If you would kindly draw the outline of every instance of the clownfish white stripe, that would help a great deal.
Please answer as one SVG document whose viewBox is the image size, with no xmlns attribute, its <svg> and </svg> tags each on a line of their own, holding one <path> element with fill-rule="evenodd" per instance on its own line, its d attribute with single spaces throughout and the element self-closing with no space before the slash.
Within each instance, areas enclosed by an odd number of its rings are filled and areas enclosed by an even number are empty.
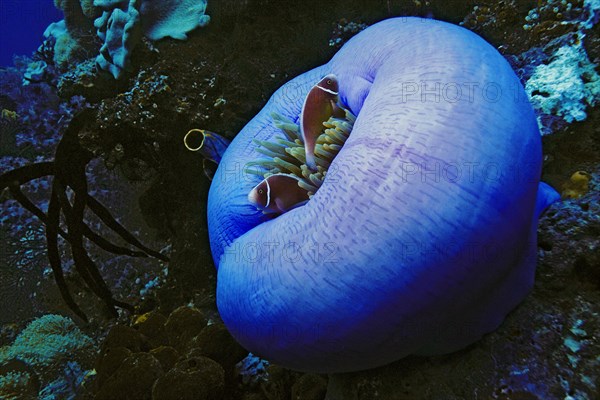
<svg viewBox="0 0 600 400">
<path fill-rule="evenodd" d="M 265 207 L 266 208 L 268 208 L 270 203 L 271 197 L 270 198 L 271 193 L 271 189 L 267 178 L 266 180 L 265 178 L 265 182 L 267 186 L 267 201 Z"/>
<path fill-rule="evenodd" d="M 336 92 L 332 90 L 328 89 L 318 85 L 315 85 L 315 86 L 324 91 L 333 95 L 338 95 L 338 92 Z"/>
</svg>

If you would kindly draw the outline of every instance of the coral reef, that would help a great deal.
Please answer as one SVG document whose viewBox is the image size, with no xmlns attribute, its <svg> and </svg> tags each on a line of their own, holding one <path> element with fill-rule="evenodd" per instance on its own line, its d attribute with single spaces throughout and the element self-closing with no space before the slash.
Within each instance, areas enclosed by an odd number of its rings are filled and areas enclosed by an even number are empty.
<svg viewBox="0 0 600 400">
<path fill-rule="evenodd" d="M 186 0 L 182 1 L 178 0 L 156 1 L 146 0 L 141 3 L 140 10 L 144 35 L 149 39 L 154 41 L 169 37 L 176 39 L 183 40 L 187 39 L 187 33 L 199 27 L 203 27 L 209 23 L 210 17 L 205 14 L 207 4 L 207 0 Z"/>
<path fill-rule="evenodd" d="M 314 375 L 305 376 L 279 367 L 271 366 L 265 361 L 248 354 L 231 336 L 221 321 L 207 320 L 199 309 L 187 306 L 177 308 L 167 317 L 155 311 L 140 315 L 133 319 L 132 326 L 117 323 L 109 332 L 96 359 L 96 374 L 93 384 L 86 384 L 86 395 L 109 399 L 125 395 L 132 399 L 145 398 L 156 400 L 161 399 L 202 399 L 221 400 L 240 399 L 251 394 L 260 399 L 279 400 L 288 399 L 293 392 L 298 400 L 323 400 L 326 377 Z"/>
<path fill-rule="evenodd" d="M 166 37 L 170 37 L 181 40 L 186 39 L 189 31 L 208 24 L 211 18 L 205 15 L 206 1 L 183 1 L 121 0 L 55 0 L 55 6 L 64 12 L 64 20 L 49 25 L 44 35 L 53 45 L 53 62 L 64 71 L 76 65 L 98 51 L 99 41 L 93 37 L 92 32 L 95 29 L 102 44 L 96 57 L 96 63 L 100 69 L 108 71 L 115 79 L 119 79 L 130 66 L 132 52 L 144 36 L 151 40 L 159 40 Z"/>
<path fill-rule="evenodd" d="M 169 340 L 169 344 L 177 349 L 184 350 L 187 343 L 201 331 L 206 324 L 205 316 L 197 309 L 183 306 L 174 310 L 169 316 L 164 325 L 165 333 Z"/>
<path fill-rule="evenodd" d="M 119 91 L 119 81 L 115 81 L 111 75 L 98 73 L 96 65 L 96 60 L 92 58 L 79 63 L 75 66 L 59 76 L 57 84 L 57 93 L 62 98 L 69 98 L 75 95 L 82 96 L 90 102 L 96 102 Z"/>
<path fill-rule="evenodd" d="M 204 203 L 209 183 L 202 173 L 202 160 L 181 146 L 183 134 L 194 127 L 213 130 L 230 139 L 260 110 L 273 91 L 294 76 L 328 60 L 353 33 L 388 16 L 416 15 L 454 21 L 481 34 L 504 54 L 524 84 L 560 61 L 571 80 L 591 92 L 587 77 L 599 72 L 600 52 L 597 1 L 520 0 L 467 2 L 454 0 L 360 2 L 356 0 L 321 2 L 314 1 L 281 3 L 271 0 L 226 0 L 209 2 L 210 25 L 183 41 L 163 40 L 152 43 L 142 38 L 128 56 L 132 69 L 118 80 L 96 66 L 96 58 L 103 43 L 92 24 L 104 11 L 89 0 L 56 0 L 57 6 L 65 11 L 65 22 L 50 29 L 49 37 L 32 58 L 16 58 L 16 68 L 0 69 L 0 109 L 4 110 L 0 128 L 0 172 L 37 162 L 49 161 L 74 114 L 83 107 L 94 107 L 99 113 L 86 130 L 78 132 L 83 147 L 98 158 L 87 165 L 90 193 L 106 204 L 125 226 L 131 226 L 156 249 L 167 243 L 172 254 L 167 276 L 165 265 L 88 249 L 114 295 L 137 304 L 130 330 L 123 314 L 97 358 L 97 376 L 86 376 L 87 363 L 57 365 L 43 385 L 35 369 L 18 359 L 0 364 L 0 398 L 35 399 L 41 395 L 71 398 L 70 385 L 95 394 L 125 361 L 136 353 L 147 353 L 159 362 L 143 357 L 153 371 L 148 382 L 192 356 L 223 363 L 225 399 L 263 400 L 288 399 L 293 395 L 323 399 L 324 376 L 300 375 L 249 355 L 233 371 L 230 364 L 242 353 L 219 321 L 215 304 L 215 273 L 208 247 Z M 534 95 L 551 113 L 540 112 L 545 156 L 543 179 L 559 189 L 565 183 L 564 202 L 554 205 L 542 219 L 539 231 L 539 264 L 534 292 L 501 329 L 462 353 L 440 358 L 410 358 L 378 370 L 329 378 L 329 399 L 409 399 L 488 398 L 505 399 L 594 399 L 600 384 L 597 371 L 600 268 L 598 257 L 598 172 L 600 121 L 598 109 L 569 90 L 558 92 L 548 88 L 548 100 L 568 95 L 575 101 L 547 104 L 541 90 Z M 1 193 L 0 229 L 3 239 L 0 281 L 2 323 L 11 322 L 0 329 L 0 346 L 11 344 L 24 327 L 19 321 L 49 310 L 70 311 L 63 306 L 46 259 L 44 226 L 5 192 Z M 88 313 L 99 340 L 105 336 L 108 314 L 96 313 L 98 301 L 74 270 L 68 246 L 59 245 L 69 286 L 78 291 L 78 300 Z M 172 346 L 164 326 L 172 309 L 191 302 L 201 309 L 202 321 L 182 337 L 194 335 L 180 351 Z M 41 210 L 47 210 L 50 179 L 39 179 L 21 187 Z M 577 170 L 589 172 L 587 191 L 570 178 Z M 587 116 L 583 121 L 566 122 L 564 115 L 574 115 L 574 110 L 583 110 Z M 139 294 L 146 283 L 158 280 L 161 284 Z M 91 216 L 90 225 L 101 234 L 101 222 Z M 127 1 L 114 1 L 114 8 L 127 8 Z M 182 367 L 177 374 L 190 376 L 193 371 Z M 151 397 L 152 382 L 141 391 Z"/>
<path fill-rule="evenodd" d="M 185 360 L 179 362 L 163 376 L 157 379 L 152 389 L 152 400 L 218 400 L 223 399 L 225 383 L 223 368 L 216 362 L 209 358 L 200 356 L 201 357 L 191 357 Z"/>
<path fill-rule="evenodd" d="M 38 61 L 35 61 L 29 64 L 26 70 L 23 75 L 23 85 L 28 85 L 32 82 L 37 83 L 43 81 L 44 76 L 46 72 L 46 69 L 48 66 L 46 62 L 42 60 Z"/>
<path fill-rule="evenodd" d="M 2 94 L 0 98 L 0 105 L 3 109 L 0 139 L 2 140 L 0 173 L 33 162 L 41 163 L 50 161 L 62 136 L 74 115 L 89 104 L 81 95 L 60 93 L 65 97 L 59 97 L 56 92 L 56 81 L 63 78 L 53 64 L 52 57 L 39 52 L 33 55 L 33 59 L 16 57 L 15 67 L 0 70 Z M 2 196 L 3 206 L 0 213 L 4 242 L 2 252 L 6 266 L 1 271 L 2 291 L 6 300 L 1 307 L 3 318 L 26 318 L 32 314 L 31 309 L 55 311 L 55 307 L 41 306 L 48 301 L 46 296 L 52 274 L 45 258 L 45 235 L 42 222 L 21 207 L 5 190 Z M 41 210 L 47 210 L 51 179 L 41 178 L 22 185 L 20 190 Z M 88 182 L 91 194 L 110 195 L 112 188 L 101 188 L 107 184 L 106 174 L 99 179 L 95 171 L 100 171 L 98 162 L 88 166 Z M 37 63 L 47 64 L 41 80 L 22 86 L 26 73 Z M 103 254 L 94 253 L 94 258 L 102 261 L 103 275 L 117 262 L 117 258 L 107 259 Z M 118 267 L 118 282 L 121 286 L 127 273 L 134 271 L 127 264 Z M 65 267 L 67 281 L 71 284 L 78 284 L 70 274 L 71 264 L 67 261 Z M 68 260 L 70 256 L 59 239 L 59 252 L 63 260 Z M 106 233 L 96 219 L 88 220 L 99 232 Z M 120 194 L 131 190 L 121 182 Z M 113 188 L 118 181 L 109 176 Z M 103 89 L 110 86 L 102 83 Z M 134 284 L 133 280 L 126 285 Z M 85 290 L 81 295 L 86 296 Z M 114 81 L 111 77 L 109 83 Z"/>
<path fill-rule="evenodd" d="M 123 359 L 119 366 L 105 381 L 96 395 L 95 398 L 99 400 L 111 400 L 116 398 L 131 399 L 151 399 L 152 386 L 155 381 L 164 374 L 161 365 L 157 359 L 150 354 L 146 353 L 134 353 Z"/>
<path fill-rule="evenodd" d="M 13 371 L 0 375 L 0 395 L 3 399 L 11 400 L 36 399 L 39 388 L 37 384 L 33 382 L 33 379 L 30 374 L 23 372 L 11 372 Z"/>
<path fill-rule="evenodd" d="M 234 375 L 234 365 L 247 354 L 233 339 L 222 324 L 217 322 L 207 325 L 207 320 L 199 309 L 188 307 L 179 307 L 166 317 L 156 312 L 149 313 L 138 316 L 133 323 L 134 328 L 120 324 L 113 327 L 104 341 L 96 366 L 98 373 L 96 382 L 98 386 L 97 398 L 113 398 L 118 394 L 128 392 L 132 398 L 146 398 L 161 399 L 224 399 L 225 381 L 230 381 Z M 135 387 L 124 390 L 135 380 Z"/>
<path fill-rule="evenodd" d="M 527 80 L 526 90 L 534 107 L 542 113 L 561 117 L 568 123 L 587 119 L 586 108 L 595 106 L 600 99 L 600 77 L 595 70 L 595 66 L 589 61 L 583 47 L 579 45 L 566 45 L 558 49 L 550 59 L 548 64 L 540 64 L 533 71 L 533 75 Z M 540 130 L 545 128 L 540 121 Z"/>
<path fill-rule="evenodd" d="M 116 307 L 133 310 L 132 305 L 115 299 L 94 262 L 89 255 L 84 245 L 84 237 L 104 250 L 115 254 L 136 257 L 152 256 L 167 262 L 167 257 L 146 247 L 115 219 L 107 208 L 89 194 L 86 173 L 86 167 L 93 157 L 90 153 L 82 149 L 77 134 L 94 115 L 90 110 L 86 110 L 77 115 L 57 145 L 54 162 L 47 161 L 31 164 L 12 170 L 0 175 L 0 191 L 8 189 L 14 199 L 22 206 L 44 223 L 47 242 L 48 258 L 58 287 L 65 302 L 76 315 L 87 322 L 87 317 L 74 300 L 66 282 L 59 250 L 58 237 L 63 237 L 71 247 L 75 267 L 87 286 L 103 301 L 113 315 L 118 316 Z M 30 200 L 21 190 L 21 186 L 29 182 L 47 176 L 54 176 L 47 212 L 43 211 Z M 139 250 L 134 250 L 115 244 L 91 230 L 90 226 L 83 221 L 86 208 L 90 210 L 108 227 L 130 245 Z M 65 217 L 67 230 L 62 230 L 60 218 L 61 212 Z M 67 188 L 75 193 L 72 204 L 68 197 Z"/>
<path fill-rule="evenodd" d="M 584 120 L 587 116 L 586 109 L 595 105 L 599 97 L 600 87 L 598 74 L 595 70 L 598 60 L 591 61 L 587 53 L 598 47 L 597 34 L 593 27 L 597 23 L 600 12 L 600 4 L 596 1 L 569 1 L 552 0 L 538 2 L 536 6 L 511 0 L 498 3 L 486 2 L 473 8 L 472 12 L 463 20 L 462 25 L 477 32 L 493 43 L 501 43 L 499 50 L 505 54 L 526 87 L 528 96 L 538 113 L 538 124 L 543 135 L 563 130 L 571 122 Z M 516 29 L 506 29 L 511 25 Z"/>
<path fill-rule="evenodd" d="M 73 398 L 74 394 L 80 387 L 86 375 L 86 370 L 90 367 L 96 351 L 94 343 L 91 338 L 86 335 L 69 318 L 49 314 L 41 317 L 33 321 L 19 334 L 11 345 L 0 348 L 0 397 L 18 399 L 27 398 L 34 398 L 41 387 L 39 398 L 47 399 L 60 398 Z"/>
<path fill-rule="evenodd" d="M 121 76 L 125 69 L 129 68 L 129 64 L 131 53 L 141 39 L 141 25 L 140 14 L 136 7 L 139 2 L 138 0 L 130 0 L 125 11 L 119 8 L 115 8 L 111 11 L 104 11 L 101 17 L 95 20 L 94 24 L 98 31 L 98 35 L 104 42 L 96 59 L 96 62 L 100 69 L 107 70 L 117 79 Z"/>
<path fill-rule="evenodd" d="M 161 346 L 150 349 L 150 354 L 154 356 L 160 363 L 164 371 L 168 371 L 173 368 L 179 359 L 180 355 L 178 351 L 174 348 L 170 346 Z"/>
<path fill-rule="evenodd" d="M 325 398 L 328 381 L 320 375 L 312 374 L 305 374 L 294 383 L 291 390 L 291 399 L 300 400 L 321 400 Z"/>
<path fill-rule="evenodd" d="M 188 354 L 202 355 L 210 358 L 218 362 L 227 371 L 232 371 L 237 363 L 249 353 L 239 345 L 231 336 L 224 325 L 221 323 L 212 323 L 201 330 L 199 334 L 197 335 L 188 342 Z"/>
<path fill-rule="evenodd" d="M 46 315 L 31 322 L 19 335 L 11 346 L 3 348 L 0 361 L 4 361 L 14 358 L 21 360 L 32 366 L 47 369 L 70 358 L 85 355 L 89 358 L 90 351 L 93 351 L 94 345 L 90 338 L 83 334 L 75 324 L 70 319 L 56 315 Z"/>
<path fill-rule="evenodd" d="M 19 155 L 30 158 L 34 152 L 38 155 L 48 157 L 53 153 L 61 135 L 74 115 L 88 105 L 83 97 L 78 95 L 71 96 L 61 99 L 54 90 L 54 82 L 56 75 L 56 71 L 44 61 L 24 58 L 16 58 L 16 67 L 0 70 L 0 108 L 13 111 L 17 114 L 12 120 L 19 125 L 19 129 L 11 134 L 17 145 Z M 29 81 L 26 77 L 32 78 L 34 75 L 42 81 L 38 82 Z M 4 156 L 6 149 L 3 145 L 2 150 Z M 25 80 L 29 84 L 24 84 Z M 45 63 L 46 67 L 42 68 Z"/>
<path fill-rule="evenodd" d="M 74 33 L 68 30 L 65 20 L 50 24 L 44 33 L 44 37 L 51 43 L 53 43 L 53 56 L 52 60 L 55 65 L 62 70 L 66 70 L 71 66 L 85 59 L 94 43 L 88 44 Z"/>
<path fill-rule="evenodd" d="M 94 22 L 98 35 L 104 42 L 96 59 L 97 64 L 101 69 L 109 71 L 118 80 L 130 66 L 130 60 L 133 50 L 140 42 L 142 35 L 151 40 L 159 40 L 166 37 L 183 40 L 187 38 L 186 33 L 208 23 L 210 18 L 204 14 L 206 7 L 206 1 L 172 1 L 131 0 L 127 1 L 97 0 L 93 4 L 102 9 L 102 14 Z"/>
<path fill-rule="evenodd" d="M 21 126 L 18 120 L 18 114 L 12 110 L 2 109 L 0 117 L 0 146 L 3 150 L 2 151 L 3 155 L 14 155 L 18 154 L 18 150 L 16 144 L 17 143 L 16 138 Z"/>
<path fill-rule="evenodd" d="M 99 13 L 94 0 L 54 0 L 55 7 L 63 12 L 65 18 L 64 21 L 64 25 L 71 31 L 83 31 L 91 27 L 90 19 Z"/>
<path fill-rule="evenodd" d="M 66 365 L 62 374 L 54 381 L 50 383 L 41 390 L 38 396 L 38 399 L 45 400 L 76 399 L 78 395 L 82 391 L 81 387 L 86 383 L 87 379 L 95 373 L 93 370 L 84 371 L 78 363 L 70 360 Z"/>
<path fill-rule="evenodd" d="M 269 366 L 269 362 L 249 353 L 246 357 L 237 364 L 236 365 L 236 372 L 241 376 L 243 384 L 255 384 L 261 381 L 266 381 L 268 378 L 267 369 Z"/>
</svg>

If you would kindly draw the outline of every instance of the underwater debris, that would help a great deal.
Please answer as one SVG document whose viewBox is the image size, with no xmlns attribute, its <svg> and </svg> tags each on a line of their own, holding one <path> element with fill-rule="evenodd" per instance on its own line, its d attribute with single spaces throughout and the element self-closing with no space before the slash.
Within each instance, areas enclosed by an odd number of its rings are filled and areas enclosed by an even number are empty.
<svg viewBox="0 0 600 400">
<path fill-rule="evenodd" d="M 7 172 L 0 176 L 0 191 L 8 188 L 14 199 L 26 209 L 36 216 L 45 224 L 48 256 L 55 280 L 64 300 L 72 311 L 81 318 L 87 321 L 87 317 L 75 302 L 67 286 L 58 249 L 58 235 L 62 236 L 70 245 L 75 267 L 87 286 L 105 303 L 114 317 L 118 316 L 116 306 L 132 311 L 134 306 L 114 299 L 111 292 L 101 275 L 97 266 L 88 254 L 84 246 L 84 237 L 101 248 L 114 254 L 127 255 L 134 257 L 144 257 L 151 256 L 166 262 L 167 257 L 146 247 L 122 226 L 110 213 L 108 209 L 88 193 L 86 172 L 86 166 L 94 156 L 80 146 L 78 135 L 79 131 L 93 116 L 92 111 L 88 109 L 77 115 L 73 120 L 57 146 L 54 161 L 30 164 Z M 46 214 L 21 191 L 20 185 L 46 176 L 53 176 L 51 196 Z M 86 209 L 90 210 L 106 225 L 136 250 L 131 249 L 114 244 L 94 232 L 84 221 L 84 214 Z M 67 230 L 60 228 L 60 213 L 64 213 Z M 69 200 L 67 192 L 68 188 L 74 192 L 73 203 Z"/>
<path fill-rule="evenodd" d="M 317 166 L 317 171 L 311 171 L 306 164 L 305 149 L 299 125 L 279 114 L 272 114 L 274 125 L 283 131 L 284 136 L 277 136 L 271 141 L 260 141 L 255 139 L 254 143 L 258 146 L 256 151 L 267 157 L 247 164 L 246 172 L 267 178 L 276 174 L 284 174 L 296 177 L 298 181 L 298 186 L 307 191 L 310 199 L 324 182 L 329 167 L 349 136 L 356 118 L 349 109 L 342 106 L 342 109 L 345 113 L 345 118 L 330 117 L 324 124 L 324 132 L 318 137 L 315 148 L 315 159 Z"/>
</svg>

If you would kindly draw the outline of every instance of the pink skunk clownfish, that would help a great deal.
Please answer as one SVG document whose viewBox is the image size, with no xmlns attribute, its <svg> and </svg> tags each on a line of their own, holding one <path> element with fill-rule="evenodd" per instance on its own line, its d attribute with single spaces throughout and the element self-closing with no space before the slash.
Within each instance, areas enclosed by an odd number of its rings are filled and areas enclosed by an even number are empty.
<svg viewBox="0 0 600 400">
<path fill-rule="evenodd" d="M 260 183 L 252 189 L 248 195 L 249 202 L 265 213 L 284 213 L 294 208 L 305 204 L 309 199 L 308 192 L 304 189 L 298 186 L 298 178 L 291 175 L 283 174 L 275 174 L 266 178 Z"/>
<path fill-rule="evenodd" d="M 304 102 L 300 117 L 300 129 L 304 143 L 306 158 L 306 165 L 314 172 L 317 168 L 314 156 L 314 151 L 318 137 L 323 133 L 324 129 L 323 123 L 333 116 L 342 118 L 346 113 L 337 105 L 339 88 L 337 77 L 333 74 L 329 74 L 324 77 L 314 86 L 310 90 Z"/>
</svg>

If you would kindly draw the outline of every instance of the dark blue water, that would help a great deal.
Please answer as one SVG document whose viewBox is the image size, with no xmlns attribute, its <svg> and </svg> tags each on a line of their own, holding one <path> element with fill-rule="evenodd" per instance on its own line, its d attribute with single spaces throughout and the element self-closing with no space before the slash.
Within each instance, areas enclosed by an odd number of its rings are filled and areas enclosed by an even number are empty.
<svg viewBox="0 0 600 400">
<path fill-rule="evenodd" d="M 42 35 L 46 27 L 52 22 L 62 19 L 62 12 L 55 8 L 53 0 L 0 0 L 0 66 L 12 65 L 13 55 L 29 55 L 38 48 L 43 39 Z"/>
</svg>

